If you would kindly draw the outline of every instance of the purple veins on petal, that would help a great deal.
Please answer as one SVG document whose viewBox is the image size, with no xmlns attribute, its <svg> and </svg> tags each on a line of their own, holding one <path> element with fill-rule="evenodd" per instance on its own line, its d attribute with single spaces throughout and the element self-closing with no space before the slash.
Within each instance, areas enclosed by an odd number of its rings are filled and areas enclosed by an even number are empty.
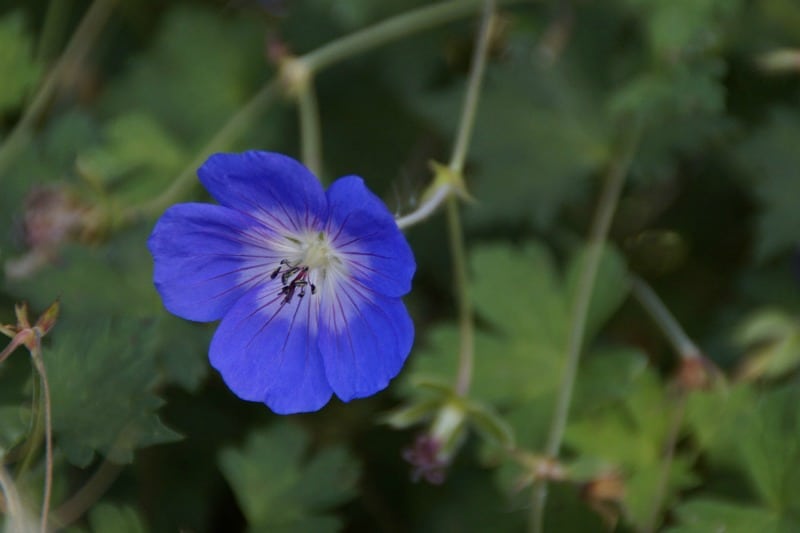
<svg viewBox="0 0 800 533">
<path fill-rule="evenodd" d="M 367 189 L 361 178 L 350 176 L 335 181 L 327 191 L 330 210 L 328 229 L 334 245 L 343 257 L 352 267 L 352 275 L 357 280 L 374 291 L 389 296 L 401 296 L 409 292 L 411 280 L 416 267 L 412 252 L 405 238 L 397 228 L 394 218 L 383 203 Z"/>
<path fill-rule="evenodd" d="M 148 246 L 154 258 L 154 282 L 167 309 L 180 317 L 197 321 L 208 321 L 220 319 L 233 304 L 251 286 L 260 281 L 259 269 L 252 266 L 271 262 L 271 258 L 266 254 L 254 255 L 246 250 L 246 244 L 253 222 L 235 211 L 221 206 L 194 203 L 196 204 L 179 204 L 168 209 L 158 222 L 149 239 Z"/>
<path fill-rule="evenodd" d="M 210 349 L 211 364 L 219 371 L 228 387 L 243 400 L 263 402 L 278 414 L 317 411 L 328 402 L 332 393 L 327 381 L 319 349 L 313 340 L 316 332 L 316 307 L 309 298 L 294 305 L 284 305 L 279 293 L 255 288 L 238 301 L 222 321 L 213 338 Z"/>
<path fill-rule="evenodd" d="M 413 324 L 401 300 L 364 291 L 351 285 L 347 290 L 339 290 L 334 297 L 320 302 L 319 321 L 319 345 L 322 355 L 328 380 L 335 394 L 344 401 L 369 396 L 385 388 L 391 379 L 398 374 L 410 350 L 414 333 Z"/>
<path fill-rule="evenodd" d="M 239 154 L 214 154 L 197 170 L 200 181 L 208 191 L 220 204 L 249 213 L 271 227 L 281 227 L 295 231 L 318 227 L 327 216 L 327 205 L 323 189 L 316 177 L 305 167 L 294 159 L 280 154 L 254 151 Z"/>
</svg>

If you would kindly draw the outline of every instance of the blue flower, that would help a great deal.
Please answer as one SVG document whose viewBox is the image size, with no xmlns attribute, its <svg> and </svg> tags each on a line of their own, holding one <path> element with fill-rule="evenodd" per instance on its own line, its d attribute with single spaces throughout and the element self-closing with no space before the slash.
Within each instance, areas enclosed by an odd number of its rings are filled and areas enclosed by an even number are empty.
<svg viewBox="0 0 800 533">
<path fill-rule="evenodd" d="M 316 177 L 299 162 L 280 154 L 252 151 L 241 154 L 217 154 L 210 157 L 197 172 L 201 182 L 219 205 L 196 203 L 177 204 L 168 209 L 157 223 L 147 244 L 155 260 L 154 283 L 168 311 L 189 321 L 221 321 L 210 345 L 209 359 L 233 392 L 244 400 L 262 402 L 280 414 L 314 411 L 327 404 L 333 392 L 343 401 L 369 396 L 385 388 L 401 369 L 413 342 L 414 328 L 401 297 L 409 292 L 416 265 L 410 247 L 384 204 L 366 188 L 361 177 L 349 176 L 338 179 L 325 192 Z"/>
</svg>

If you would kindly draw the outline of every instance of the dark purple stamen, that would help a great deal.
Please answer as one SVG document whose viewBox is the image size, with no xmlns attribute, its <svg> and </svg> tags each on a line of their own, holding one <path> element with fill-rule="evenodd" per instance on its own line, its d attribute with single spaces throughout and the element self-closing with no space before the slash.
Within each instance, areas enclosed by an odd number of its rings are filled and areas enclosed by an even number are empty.
<svg viewBox="0 0 800 533">
<path fill-rule="evenodd" d="M 284 258 L 270 276 L 274 280 L 280 273 L 281 277 L 282 288 L 280 294 L 284 296 L 283 303 L 287 304 L 290 303 L 296 291 L 298 292 L 298 298 L 304 297 L 306 293 L 306 286 L 310 287 L 311 295 L 316 294 L 316 286 L 307 279 L 309 268 L 305 266 L 294 265 Z"/>
</svg>

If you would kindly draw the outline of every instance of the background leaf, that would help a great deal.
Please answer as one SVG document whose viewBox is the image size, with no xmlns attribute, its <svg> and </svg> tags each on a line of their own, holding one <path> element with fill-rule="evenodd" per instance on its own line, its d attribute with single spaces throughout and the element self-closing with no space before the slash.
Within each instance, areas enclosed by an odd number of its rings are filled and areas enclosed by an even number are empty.
<svg viewBox="0 0 800 533">
<path fill-rule="evenodd" d="M 301 429 L 288 423 L 280 423 L 250 437 L 243 450 L 226 449 L 220 455 L 220 466 L 233 489 L 253 531 L 307 531 L 311 528 L 316 531 L 336 531 L 340 522 L 326 511 L 354 497 L 359 465 L 343 449 L 337 447 L 324 449 L 304 461 L 308 446 L 308 437 Z"/>
</svg>

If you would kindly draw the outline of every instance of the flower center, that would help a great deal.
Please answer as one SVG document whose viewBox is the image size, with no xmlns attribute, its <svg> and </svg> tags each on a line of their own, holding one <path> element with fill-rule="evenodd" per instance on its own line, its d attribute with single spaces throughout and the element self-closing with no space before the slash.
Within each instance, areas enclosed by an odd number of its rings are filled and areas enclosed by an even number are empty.
<svg viewBox="0 0 800 533">
<path fill-rule="evenodd" d="M 306 242 L 301 251 L 301 257 L 299 262 L 311 269 L 324 269 L 335 259 L 333 251 L 330 246 L 324 232 L 320 232 L 315 236 L 313 236 Z"/>
<path fill-rule="evenodd" d="M 280 277 L 282 288 L 279 294 L 283 296 L 283 303 L 289 304 L 296 294 L 298 298 L 304 298 L 308 289 L 313 296 L 318 291 L 315 282 L 323 284 L 330 271 L 339 271 L 343 267 L 342 262 L 330 245 L 326 235 L 322 232 L 314 234 L 309 234 L 306 239 L 289 239 L 298 245 L 297 253 L 288 258 L 281 260 L 278 266 L 271 274 L 271 280 Z"/>
</svg>

